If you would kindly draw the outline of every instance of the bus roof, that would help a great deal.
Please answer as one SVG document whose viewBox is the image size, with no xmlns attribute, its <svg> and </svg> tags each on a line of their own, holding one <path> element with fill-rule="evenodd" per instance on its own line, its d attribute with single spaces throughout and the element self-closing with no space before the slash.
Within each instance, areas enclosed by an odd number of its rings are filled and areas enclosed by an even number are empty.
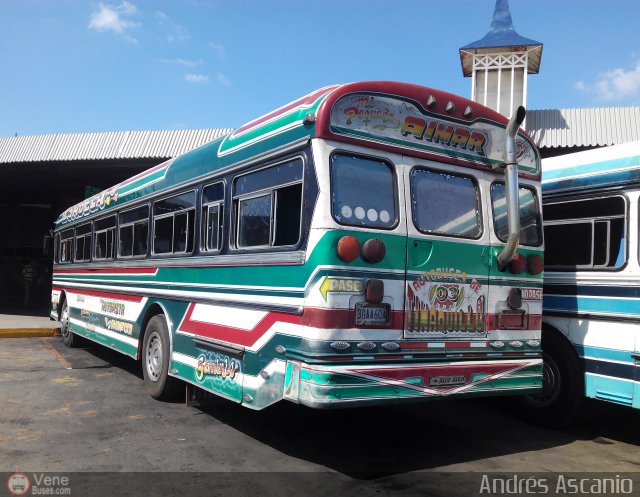
<svg viewBox="0 0 640 497">
<path fill-rule="evenodd" d="M 59 228 L 69 223 L 135 200 L 148 194 L 189 181 L 199 176 L 233 167 L 259 155 L 317 138 L 357 144 L 427 159 L 486 170 L 504 161 L 506 117 L 471 100 L 445 92 L 413 84 L 377 81 L 326 86 L 244 125 L 223 137 L 143 172 L 73 206 L 62 213 L 55 224 Z M 540 177 L 540 156 L 535 146 L 524 130 L 519 130 L 516 142 L 520 176 L 536 179 Z"/>
<path fill-rule="evenodd" d="M 548 194 L 599 188 L 616 188 L 635 183 L 640 183 L 640 140 L 627 143 L 550 158 L 542 160 L 542 183 L 543 193 Z"/>
</svg>

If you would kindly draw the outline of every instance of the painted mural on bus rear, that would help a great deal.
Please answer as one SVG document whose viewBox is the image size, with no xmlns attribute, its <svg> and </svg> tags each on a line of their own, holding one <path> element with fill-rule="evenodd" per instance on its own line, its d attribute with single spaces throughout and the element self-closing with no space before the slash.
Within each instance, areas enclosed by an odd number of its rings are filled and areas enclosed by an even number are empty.
<svg viewBox="0 0 640 497">
<path fill-rule="evenodd" d="M 81 336 L 141 360 L 145 380 L 153 398 L 167 398 L 186 382 L 254 409 L 262 409 L 282 399 L 318 408 L 341 407 L 460 397 L 536 393 L 543 383 L 540 341 L 543 249 L 540 214 L 540 158 L 535 146 L 520 127 L 525 109 L 508 119 L 471 101 L 438 90 L 404 83 L 366 82 L 324 87 L 245 125 L 226 136 L 144 172 L 64 212 L 56 222 L 54 280 L 51 315 L 62 322 L 63 342 L 72 347 Z"/>
</svg>

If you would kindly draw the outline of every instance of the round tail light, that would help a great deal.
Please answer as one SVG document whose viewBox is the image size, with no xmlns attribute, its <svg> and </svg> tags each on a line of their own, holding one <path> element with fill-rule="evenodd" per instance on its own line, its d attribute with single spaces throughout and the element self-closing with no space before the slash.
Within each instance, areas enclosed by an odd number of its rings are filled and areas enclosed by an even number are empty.
<svg viewBox="0 0 640 497">
<path fill-rule="evenodd" d="M 544 266 L 544 262 L 543 258 L 539 255 L 535 254 L 530 254 L 527 258 L 527 270 L 531 275 L 535 275 L 540 274 L 543 270 Z"/>
<path fill-rule="evenodd" d="M 381 261 L 384 257 L 386 253 L 386 248 L 384 244 L 379 238 L 373 238 L 366 241 L 363 246 L 362 251 L 362 256 L 365 261 L 369 263 L 376 263 Z"/>
<path fill-rule="evenodd" d="M 509 263 L 509 269 L 511 273 L 516 274 L 520 274 L 525 270 L 526 266 L 526 260 L 523 254 L 518 253 L 514 255 Z"/>
<path fill-rule="evenodd" d="M 353 236 L 344 236 L 340 238 L 337 244 L 337 251 L 338 255 L 343 261 L 348 262 L 352 261 L 356 259 L 360 253 L 360 244 L 357 238 Z"/>
</svg>

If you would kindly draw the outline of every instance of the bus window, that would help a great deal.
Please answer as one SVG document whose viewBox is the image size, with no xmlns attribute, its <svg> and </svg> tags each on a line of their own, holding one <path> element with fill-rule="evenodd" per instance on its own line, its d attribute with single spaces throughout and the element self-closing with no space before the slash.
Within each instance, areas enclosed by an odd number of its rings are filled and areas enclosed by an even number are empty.
<svg viewBox="0 0 640 497">
<path fill-rule="evenodd" d="M 94 243 L 94 260 L 109 260 L 113 259 L 114 254 L 113 250 L 115 234 L 116 216 L 110 216 L 109 217 L 101 219 L 95 221 L 94 230 L 95 234 Z"/>
<path fill-rule="evenodd" d="M 411 200 L 413 219 L 417 229 L 423 233 L 471 238 L 479 238 L 482 232 L 479 190 L 475 179 L 471 177 L 442 172 L 421 168 L 415 168 L 411 173 Z"/>
<path fill-rule="evenodd" d="M 62 232 L 60 238 L 59 263 L 67 263 L 71 262 L 72 256 L 74 231 L 73 229 L 69 229 Z"/>
<path fill-rule="evenodd" d="M 545 225 L 544 231 L 546 244 L 545 265 L 556 270 L 618 269 L 626 263 L 626 199 L 620 195 L 604 198 L 596 198 L 571 201 L 549 203 L 544 205 Z"/>
<path fill-rule="evenodd" d="M 205 186 L 203 190 L 202 209 L 201 223 L 202 227 L 201 234 L 201 250 L 209 252 L 214 251 L 219 251 L 222 245 L 224 193 L 224 184 L 221 182 L 211 185 Z"/>
<path fill-rule="evenodd" d="M 146 205 L 132 210 L 121 213 L 119 219 L 119 240 L 118 257 L 143 257 L 147 255 L 147 248 L 149 217 L 149 209 Z"/>
<path fill-rule="evenodd" d="M 303 162 L 299 159 L 291 161 L 241 176 L 236 179 L 234 193 L 235 210 L 237 218 L 236 246 L 240 248 L 278 246 L 293 246 L 299 242 L 301 230 Z"/>
<path fill-rule="evenodd" d="M 332 216 L 337 222 L 344 225 L 361 226 L 371 228 L 392 229 L 395 225 L 397 220 L 396 212 L 395 175 L 392 167 L 385 161 L 343 154 L 335 153 L 331 159 Z"/>
<path fill-rule="evenodd" d="M 87 224 L 81 225 L 76 228 L 76 238 L 75 255 L 74 260 L 77 262 L 85 262 L 90 261 L 91 245 L 91 240 L 92 224 L 88 222 Z"/>
<path fill-rule="evenodd" d="M 541 245 L 542 241 L 541 237 L 539 209 L 535 193 L 532 189 L 525 187 L 519 187 L 519 194 L 520 216 L 520 241 L 521 245 L 537 246 Z M 506 204 L 506 193 L 504 183 L 493 183 L 491 186 L 491 192 L 495 233 L 500 241 L 506 242 L 508 237 L 508 228 Z"/>
<path fill-rule="evenodd" d="M 191 191 L 155 202 L 153 209 L 154 221 L 154 241 L 153 248 L 154 254 L 164 255 L 189 253 L 193 251 L 196 192 Z"/>
</svg>

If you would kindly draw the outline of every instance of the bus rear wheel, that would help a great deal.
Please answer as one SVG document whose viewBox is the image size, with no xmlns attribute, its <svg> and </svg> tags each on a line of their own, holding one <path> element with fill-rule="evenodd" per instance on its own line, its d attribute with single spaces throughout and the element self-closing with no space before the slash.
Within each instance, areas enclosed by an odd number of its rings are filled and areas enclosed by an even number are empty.
<svg viewBox="0 0 640 497">
<path fill-rule="evenodd" d="M 543 334 L 542 342 L 543 372 L 543 388 L 540 393 L 524 395 L 520 400 L 521 411 L 528 420 L 536 424 L 551 427 L 564 427 L 574 422 L 579 414 L 583 404 L 584 394 L 584 376 L 578 356 L 570 345 L 557 332 L 546 330 Z"/>
<path fill-rule="evenodd" d="M 149 321 L 145 329 L 142 353 L 142 366 L 144 379 L 149 393 L 154 399 L 161 400 L 170 400 L 175 398 L 178 393 L 180 388 L 180 384 L 178 380 L 169 376 L 170 348 L 169 332 L 163 315 L 155 315 Z"/>
<path fill-rule="evenodd" d="M 62 305 L 59 317 L 59 320 L 61 325 L 60 329 L 63 343 L 66 347 L 76 347 L 79 341 L 79 337 L 71 331 L 69 319 L 69 307 L 65 298 Z"/>
</svg>

